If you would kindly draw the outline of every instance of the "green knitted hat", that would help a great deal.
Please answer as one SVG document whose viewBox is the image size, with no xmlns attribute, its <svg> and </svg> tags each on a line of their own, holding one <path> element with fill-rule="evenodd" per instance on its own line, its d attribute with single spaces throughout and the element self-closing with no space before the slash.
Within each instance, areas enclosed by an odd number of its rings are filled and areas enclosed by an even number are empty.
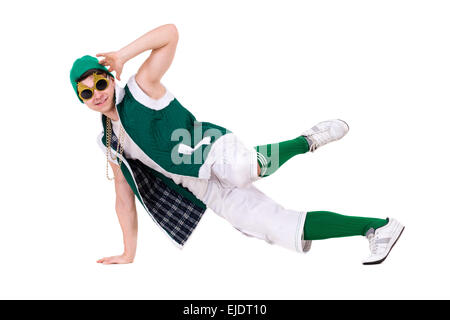
<svg viewBox="0 0 450 320">
<path fill-rule="evenodd" d="M 86 71 L 93 69 L 97 69 L 102 70 L 114 78 L 114 77 L 108 70 L 105 66 L 101 65 L 96 57 L 88 56 L 90 55 L 86 55 L 74 61 L 72 68 L 70 72 L 70 80 L 73 88 L 76 94 L 78 99 L 83 103 L 83 102 L 79 97 L 77 87 L 77 82 L 76 80 L 80 78 Z"/>
</svg>

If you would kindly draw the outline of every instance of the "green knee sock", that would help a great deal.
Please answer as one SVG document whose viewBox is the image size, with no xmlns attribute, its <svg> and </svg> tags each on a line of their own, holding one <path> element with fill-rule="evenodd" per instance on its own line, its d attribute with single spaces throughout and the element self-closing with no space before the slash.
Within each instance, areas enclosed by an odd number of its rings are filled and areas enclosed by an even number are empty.
<svg viewBox="0 0 450 320">
<path fill-rule="evenodd" d="M 332 238 L 353 236 L 360 235 L 365 236 L 367 232 L 370 228 L 376 229 L 385 225 L 389 222 L 385 219 L 358 217 L 341 215 L 336 213 L 325 211 L 313 211 L 307 213 L 304 228 L 304 240 L 316 240 Z"/>
<path fill-rule="evenodd" d="M 280 167 L 291 158 L 296 155 L 308 152 L 309 150 L 309 144 L 305 137 L 301 136 L 294 139 L 285 141 L 279 143 L 275 143 L 266 145 L 262 145 L 254 147 L 258 153 L 258 163 L 261 169 L 261 173 L 260 176 L 263 177 L 268 176 L 272 174 Z"/>
</svg>

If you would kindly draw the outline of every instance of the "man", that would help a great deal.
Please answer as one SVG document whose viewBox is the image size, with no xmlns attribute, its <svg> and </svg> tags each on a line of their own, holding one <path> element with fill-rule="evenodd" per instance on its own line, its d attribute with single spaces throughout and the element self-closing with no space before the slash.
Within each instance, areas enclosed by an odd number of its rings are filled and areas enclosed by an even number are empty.
<svg viewBox="0 0 450 320">
<path fill-rule="evenodd" d="M 96 54 L 104 59 L 99 62 L 95 57 L 85 56 L 75 61 L 70 72 L 71 83 L 80 101 L 91 109 L 100 113 L 103 129 L 97 140 L 107 156 L 107 175 L 108 179 L 108 161 L 113 169 L 116 195 L 116 210 L 123 233 L 124 251 L 121 255 L 99 259 L 97 262 L 106 264 L 134 262 L 137 243 L 137 222 L 135 200 L 135 195 L 148 213 L 177 246 L 182 247 L 192 233 L 207 207 L 228 221 L 242 233 L 300 252 L 308 252 L 312 240 L 359 235 L 366 236 L 369 240 L 371 255 L 364 260 L 363 264 L 375 264 L 383 262 L 405 228 L 393 218 L 382 219 L 346 216 L 326 211 L 306 212 L 287 210 L 272 200 L 254 186 L 253 182 L 274 173 L 293 156 L 315 150 L 327 143 L 341 139 L 350 129 L 343 120 L 332 120 L 321 122 L 298 137 L 291 140 L 248 148 L 230 131 L 223 127 L 207 122 L 197 122 L 194 116 L 162 85 L 161 80 L 174 58 L 179 34 L 173 24 L 167 24 L 150 31 L 118 51 Z M 117 85 L 111 72 L 115 71 L 119 81 L 124 63 L 147 50 L 153 51 L 123 89 Z"/>
</svg>

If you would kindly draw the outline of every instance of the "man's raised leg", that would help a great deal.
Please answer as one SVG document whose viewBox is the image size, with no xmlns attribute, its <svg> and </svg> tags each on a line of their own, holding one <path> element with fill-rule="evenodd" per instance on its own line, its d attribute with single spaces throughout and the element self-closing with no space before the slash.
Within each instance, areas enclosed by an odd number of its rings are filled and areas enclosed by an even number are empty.
<svg viewBox="0 0 450 320">
<path fill-rule="evenodd" d="M 271 175 L 280 167 L 290 159 L 296 155 L 305 153 L 309 151 L 314 152 L 318 148 L 326 144 L 340 139 L 348 133 L 349 127 L 346 122 L 336 119 L 321 122 L 305 132 L 297 138 L 277 143 L 256 146 L 257 155 L 259 171 L 258 176 L 265 177 Z"/>
</svg>

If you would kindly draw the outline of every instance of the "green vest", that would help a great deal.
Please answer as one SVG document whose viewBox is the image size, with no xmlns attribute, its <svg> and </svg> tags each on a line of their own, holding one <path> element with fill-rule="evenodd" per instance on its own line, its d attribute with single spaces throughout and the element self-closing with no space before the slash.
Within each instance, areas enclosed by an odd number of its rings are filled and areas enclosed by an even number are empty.
<svg viewBox="0 0 450 320">
<path fill-rule="evenodd" d="M 144 153 L 166 171 L 175 174 L 203 178 L 210 178 L 200 176 L 199 172 L 206 159 L 212 145 L 220 137 L 231 132 L 223 127 L 207 122 L 198 122 L 192 113 L 182 106 L 176 98 L 172 99 L 168 105 L 158 110 L 149 107 L 137 101 L 127 85 L 124 89 L 123 98 L 116 106 L 120 120 L 125 131 Z M 179 152 L 181 144 L 193 149 L 205 138 L 210 139 L 210 144 L 200 144 L 196 150 L 189 154 Z"/>
</svg>

